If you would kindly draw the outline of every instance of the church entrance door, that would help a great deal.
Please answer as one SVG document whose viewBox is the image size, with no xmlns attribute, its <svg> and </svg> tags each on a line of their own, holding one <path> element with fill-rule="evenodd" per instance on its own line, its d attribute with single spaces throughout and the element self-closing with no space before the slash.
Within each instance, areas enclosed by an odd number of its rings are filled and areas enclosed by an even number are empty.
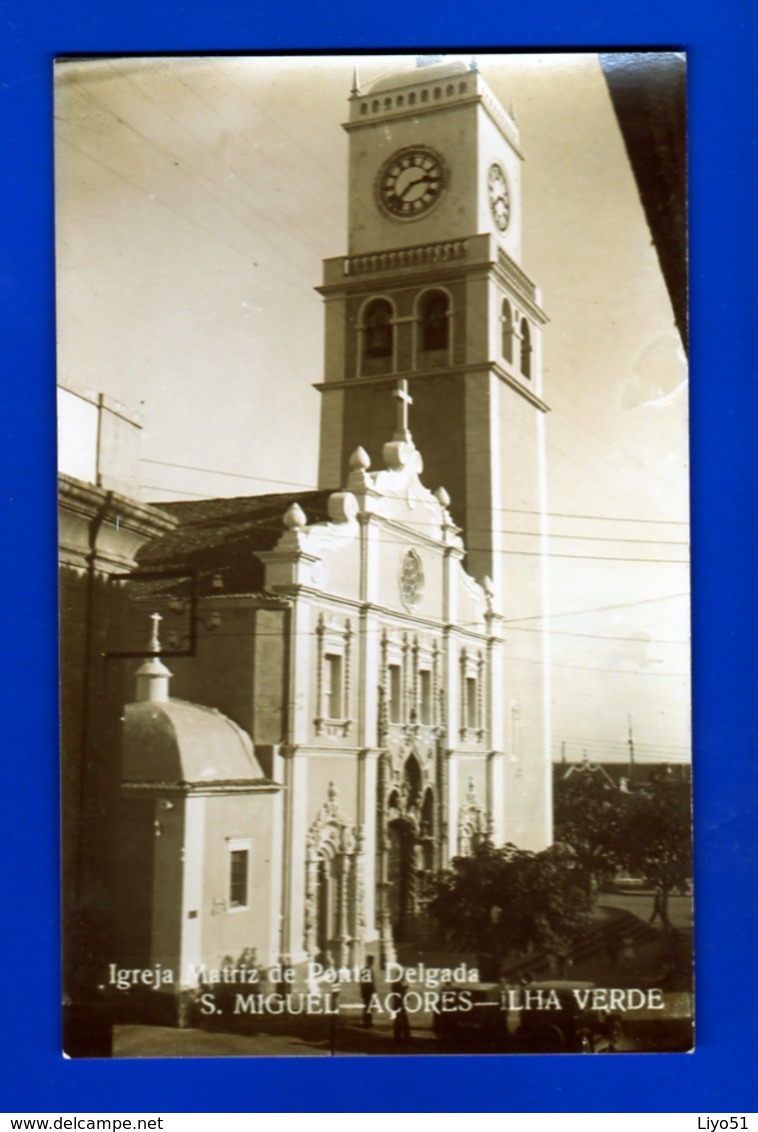
<svg viewBox="0 0 758 1132">
<path fill-rule="evenodd" d="M 339 891 L 334 859 L 321 859 L 317 863 L 317 941 L 318 951 L 325 961 L 335 960 L 331 953 L 338 930 L 337 913 Z"/>
<path fill-rule="evenodd" d="M 306 842 L 304 930 L 306 955 L 340 966 L 362 962 L 364 933 L 363 896 L 363 840 L 361 832 L 353 829 L 339 804 L 335 784 L 329 782 L 327 799 L 309 830 Z"/>
<path fill-rule="evenodd" d="M 390 822 L 388 826 L 388 851 L 387 874 L 390 915 L 394 940 L 398 943 L 404 942 L 410 939 L 416 908 L 416 834 L 414 826 L 408 821 L 401 818 Z"/>
</svg>

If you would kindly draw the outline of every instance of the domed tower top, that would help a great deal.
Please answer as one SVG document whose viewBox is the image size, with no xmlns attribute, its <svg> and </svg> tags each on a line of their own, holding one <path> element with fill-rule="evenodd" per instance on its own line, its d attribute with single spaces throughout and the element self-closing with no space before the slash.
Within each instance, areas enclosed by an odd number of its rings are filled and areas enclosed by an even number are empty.
<svg viewBox="0 0 758 1132">
<path fill-rule="evenodd" d="M 407 85 L 410 74 L 415 75 L 415 81 L 422 82 L 435 82 L 450 77 L 460 76 L 475 71 L 461 60 L 439 55 L 441 56 L 417 56 L 415 68 L 407 66 L 374 82 L 369 89 L 371 94 L 379 93 L 388 90 L 392 90 Z"/>
</svg>

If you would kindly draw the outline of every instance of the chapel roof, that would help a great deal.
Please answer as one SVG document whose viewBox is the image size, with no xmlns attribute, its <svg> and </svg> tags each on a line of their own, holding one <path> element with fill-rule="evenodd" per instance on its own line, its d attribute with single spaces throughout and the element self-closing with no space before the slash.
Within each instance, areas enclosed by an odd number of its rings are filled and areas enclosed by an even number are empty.
<svg viewBox="0 0 758 1132">
<path fill-rule="evenodd" d="M 123 780 L 132 783 L 192 784 L 203 785 L 226 783 L 264 784 L 268 782 L 256 757 L 250 737 L 230 719 L 214 709 L 178 700 L 159 702 L 146 700 L 126 705 L 125 716 Z"/>
</svg>

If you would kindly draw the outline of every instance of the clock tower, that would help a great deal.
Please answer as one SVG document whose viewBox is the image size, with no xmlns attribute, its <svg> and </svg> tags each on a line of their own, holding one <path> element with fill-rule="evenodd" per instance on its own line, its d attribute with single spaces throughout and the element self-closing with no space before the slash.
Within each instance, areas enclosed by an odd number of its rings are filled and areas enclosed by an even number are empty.
<svg viewBox="0 0 758 1132">
<path fill-rule="evenodd" d="M 322 393 L 319 483 L 326 489 L 347 483 L 350 455 L 362 445 L 375 467 L 381 466 L 382 447 L 393 429 L 391 388 L 404 378 L 413 403 L 409 427 L 424 464 L 423 481 L 433 490 L 442 485 L 451 498 L 450 512 L 464 532 L 467 570 L 481 582 L 488 576 L 506 631 L 504 699 L 509 776 L 506 793 L 508 839 L 526 848 L 539 848 L 550 842 L 550 699 L 547 648 L 545 405 L 542 386 L 541 335 L 546 320 L 539 290 L 521 266 L 523 155 L 518 127 L 472 64 L 452 60 L 411 67 L 351 93 L 346 130 L 349 136 L 348 254 L 325 261 L 321 291 L 326 303 L 325 370 Z M 528 618 L 529 633 L 516 628 Z"/>
</svg>

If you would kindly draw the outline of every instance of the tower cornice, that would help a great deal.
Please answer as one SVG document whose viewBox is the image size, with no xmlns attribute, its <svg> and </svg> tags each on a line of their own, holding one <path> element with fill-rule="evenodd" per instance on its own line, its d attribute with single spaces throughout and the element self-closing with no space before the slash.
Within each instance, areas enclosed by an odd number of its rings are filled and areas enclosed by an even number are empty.
<svg viewBox="0 0 758 1132">
<path fill-rule="evenodd" d="M 350 119 L 342 124 L 348 133 L 395 121 L 411 118 L 415 120 L 453 106 L 480 105 L 518 156 L 523 160 L 518 127 L 513 117 L 509 115 L 478 72 L 467 71 L 445 75 L 425 75 L 423 67 L 417 71 L 398 76 L 398 82 L 390 86 L 383 85 L 381 90 L 373 89 L 365 94 L 352 94 L 350 100 Z"/>
<path fill-rule="evenodd" d="M 432 381 L 443 376 L 462 376 L 470 373 L 483 372 L 493 372 L 501 382 L 511 388 L 542 413 L 550 413 L 550 406 L 545 402 L 530 388 L 496 361 L 489 360 L 484 362 L 475 362 L 464 365 L 436 368 L 428 370 L 411 370 L 379 376 L 359 377 L 342 380 L 313 383 L 313 388 L 321 392 L 351 389 L 383 384 L 395 385 L 399 379 L 412 379 L 415 383 L 422 380 Z"/>
<path fill-rule="evenodd" d="M 368 294 L 391 285 L 395 290 L 407 280 L 408 287 L 447 282 L 474 276 L 494 274 L 506 289 L 516 296 L 536 322 L 544 325 L 550 320 L 540 304 L 540 291 L 519 265 L 487 233 L 459 240 L 438 242 L 382 251 L 336 257 L 324 261 L 324 283 L 314 289 L 323 296 L 331 297 L 364 292 Z"/>
</svg>

